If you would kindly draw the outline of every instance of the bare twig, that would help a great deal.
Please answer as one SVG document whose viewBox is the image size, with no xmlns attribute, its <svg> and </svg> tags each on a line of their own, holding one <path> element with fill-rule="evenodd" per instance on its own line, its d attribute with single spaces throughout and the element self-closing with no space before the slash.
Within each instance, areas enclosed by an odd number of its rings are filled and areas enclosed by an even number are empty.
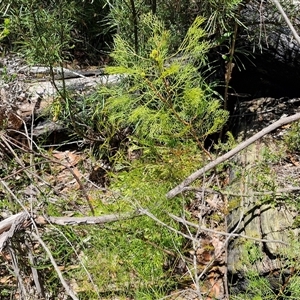
<svg viewBox="0 0 300 300">
<path fill-rule="evenodd" d="M 179 231 L 163 222 L 156 217 L 151 213 L 148 211 L 144 209 L 140 209 L 143 213 L 155 221 L 159 224 L 167 228 L 171 231 L 175 232 L 175 233 L 180 235 L 188 239 L 197 243 L 199 243 L 199 240 L 188 235 L 183 233 L 184 232 Z"/>
<path fill-rule="evenodd" d="M 61 282 L 69 296 L 74 300 L 78 300 L 74 293 L 65 281 L 54 259 L 50 251 L 39 236 L 38 233 L 38 228 L 37 228 L 32 216 L 31 215 L 26 208 L 22 203 L 11 190 L 4 181 L 3 182 L 0 177 L 0 181 L 5 188 L 11 195 L 21 206 L 24 210 L 24 212 L 19 214 L 17 218 L 12 218 L 13 220 L 11 227 L 8 233 L 10 234 L 6 235 L 5 236 L 5 232 L 1 234 L 1 238 L 7 239 L 3 242 L 2 247 L 5 245 L 5 241 L 10 238 L 13 234 L 24 223 L 24 220 L 28 220 L 32 221 L 32 224 L 37 233 L 26 231 L 29 234 L 35 237 L 43 247 L 48 255 L 50 259 L 52 264 L 56 271 L 61 281 Z M 16 275 L 19 280 L 17 273 Z M 22 222 L 20 220 L 21 218 Z"/>
<path fill-rule="evenodd" d="M 30 267 L 32 272 L 33 281 L 34 281 L 37 293 L 38 296 L 44 298 L 45 296 L 44 290 L 38 270 L 34 267 L 35 265 L 35 261 L 34 257 L 32 253 L 32 250 L 27 239 L 25 239 L 25 244 L 27 247 L 28 254 L 28 258 L 30 263 Z"/>
<path fill-rule="evenodd" d="M 28 235 L 32 235 L 35 239 L 37 239 L 40 244 L 41 244 L 48 256 L 60 280 L 68 295 L 74 300 L 79 300 L 72 289 L 71 288 L 67 283 L 63 277 L 61 272 L 54 259 L 50 250 L 39 236 L 33 232 L 26 231 L 26 232 Z"/>
<path fill-rule="evenodd" d="M 292 24 L 290 20 L 286 14 L 278 0 L 272 0 L 272 1 L 275 5 L 280 13 L 283 17 L 285 21 L 290 29 L 294 37 L 300 46 L 300 38 L 297 32 Z"/>
<path fill-rule="evenodd" d="M 126 219 L 129 219 L 140 216 L 145 214 L 145 212 L 137 210 L 138 211 L 136 211 L 132 213 L 127 213 L 115 214 L 99 216 L 87 217 L 50 217 L 47 219 L 43 217 L 40 216 L 37 218 L 35 220 L 37 224 L 44 224 L 49 223 L 59 225 L 88 225 L 101 224 L 114 222 Z"/>
<path fill-rule="evenodd" d="M 11 216 L 4 220 L 0 222 L 0 238 L 1 234 L 11 229 L 12 226 L 17 226 L 19 229 L 26 222 L 30 220 L 39 225 L 53 224 L 60 225 L 89 225 L 102 224 L 114 222 L 122 220 L 134 218 L 146 214 L 144 210 L 137 210 L 131 213 L 126 213 L 106 215 L 89 217 L 50 217 L 46 218 L 42 216 L 38 216 L 34 218 L 30 215 L 28 211 L 21 212 L 17 214 Z M 28 225 L 32 223 L 33 222 L 28 222 Z"/>
<path fill-rule="evenodd" d="M 36 224 L 43 225 L 50 223 L 62 225 L 73 225 L 86 224 L 84 225 L 102 224 L 136 217 L 145 214 L 143 211 L 137 210 L 132 213 L 117 214 L 111 215 L 107 215 L 96 217 L 49 217 L 49 220 L 41 216 L 35 218 L 34 221 L 28 211 L 26 211 L 19 213 L 8 218 L 0 223 L 0 252 L 6 246 L 11 237 L 13 237 L 14 233 L 21 229 L 25 228 L 32 224 L 36 230 L 36 234 L 32 232 L 26 231 L 37 239 L 47 253 L 62 283 L 67 292 L 73 299 L 78 299 L 64 280 L 49 250 L 38 235 Z M 34 267 L 33 258 L 29 249 L 29 258 L 31 262 L 34 281 L 36 285 L 37 291 L 41 296 L 43 293 L 43 288 L 39 280 L 39 276 L 36 269 Z M 26 294 L 26 290 L 22 283 L 18 267 L 16 260 L 13 265 L 15 273 L 21 289 L 22 294 Z M 97 288 L 89 274 L 90 280 L 97 291 Z M 14 250 L 8 247 L 10 251 Z M 85 271 L 87 272 L 86 268 L 84 267 Z"/>
<path fill-rule="evenodd" d="M 219 157 L 202 168 L 198 170 L 185 179 L 184 181 L 174 188 L 167 193 L 167 198 L 172 198 L 182 192 L 184 188 L 191 184 L 194 181 L 201 176 L 206 172 L 212 169 L 221 163 L 229 159 L 247 147 L 267 134 L 282 126 L 298 120 L 300 119 L 300 113 L 293 114 L 295 115 L 279 119 L 275 122 L 254 135 L 250 138 L 243 142 L 233 149 L 225 154 Z"/>
<path fill-rule="evenodd" d="M 173 219 L 183 224 L 188 225 L 201 230 L 204 231 L 209 232 L 220 235 L 231 237 L 243 238 L 260 242 L 269 243 L 279 243 L 287 246 L 290 245 L 280 240 L 272 240 L 255 238 L 253 237 L 241 234 L 231 233 L 220 231 L 204 227 L 199 226 L 199 225 L 188 221 L 182 218 L 169 213 L 168 215 Z"/>
<path fill-rule="evenodd" d="M 10 229 L 13 223 L 21 217 L 22 219 L 24 214 L 26 215 L 26 213 L 22 212 L 19 213 L 14 215 L 13 215 L 0 222 L 0 234 Z"/>
<path fill-rule="evenodd" d="M 91 202 L 88 194 L 82 182 L 79 178 L 75 173 L 71 167 L 66 164 L 64 164 L 58 160 L 53 158 L 47 157 L 47 156 L 40 153 L 36 152 L 29 148 L 24 145 L 23 148 L 30 153 L 35 155 L 36 156 L 42 157 L 53 163 L 58 164 L 66 168 L 72 175 L 78 184 L 82 193 L 85 198 L 90 209 L 92 214 L 95 215 L 95 211 Z M 0 139 L 4 142 L 11 152 L 15 157 L 20 166 L 24 167 L 24 164 L 19 158 L 17 154 L 15 152 L 10 145 L 11 142 L 7 140 L 7 139 L 4 135 L 0 135 Z M 28 171 L 24 168 L 24 171 L 28 177 L 29 178 L 31 178 L 30 173 L 30 171 Z M 41 180 L 44 181 L 44 180 L 40 178 L 37 174 L 31 174 L 37 177 Z M 25 135 L 29 141 L 30 137 Z"/>
<path fill-rule="evenodd" d="M 21 299 L 27 299 L 26 294 L 26 289 L 24 285 L 23 281 L 18 264 L 18 260 L 16 254 L 15 256 L 15 251 L 13 247 L 10 245 L 9 244 L 8 248 L 10 255 L 12 259 L 12 266 L 15 274 L 14 274 L 17 280 L 20 291 Z"/>
</svg>

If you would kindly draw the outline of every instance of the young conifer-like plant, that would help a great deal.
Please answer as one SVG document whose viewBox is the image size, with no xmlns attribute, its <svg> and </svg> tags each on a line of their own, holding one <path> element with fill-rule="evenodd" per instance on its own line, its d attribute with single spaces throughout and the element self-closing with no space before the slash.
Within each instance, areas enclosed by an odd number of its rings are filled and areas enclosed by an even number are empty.
<svg viewBox="0 0 300 300">
<path fill-rule="evenodd" d="M 135 51 L 134 47 L 119 35 L 115 35 L 115 48 L 111 55 L 115 65 L 106 68 L 106 73 L 120 76 L 120 82 L 115 85 L 101 87 L 99 91 L 101 97 L 101 114 L 106 116 L 106 121 L 116 128 L 131 128 L 137 138 L 143 141 L 149 141 L 169 144 L 178 141 L 186 141 L 192 139 L 202 148 L 207 136 L 221 130 L 228 117 L 228 113 L 220 108 L 221 102 L 214 98 L 213 91 L 210 86 L 206 84 L 201 72 L 206 62 L 206 55 L 211 46 L 205 39 L 205 33 L 201 26 L 204 20 L 200 16 L 196 18 L 178 49 L 172 53 L 170 32 L 166 30 L 162 22 L 152 15 L 148 14 L 141 17 L 140 44 L 139 54 Z"/>
</svg>

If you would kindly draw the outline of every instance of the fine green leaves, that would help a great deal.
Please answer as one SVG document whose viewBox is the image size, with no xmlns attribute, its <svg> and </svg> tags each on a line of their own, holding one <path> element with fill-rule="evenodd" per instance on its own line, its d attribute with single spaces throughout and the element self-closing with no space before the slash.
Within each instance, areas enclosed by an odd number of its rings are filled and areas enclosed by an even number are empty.
<svg viewBox="0 0 300 300">
<path fill-rule="evenodd" d="M 207 136 L 220 130 L 226 121 L 228 116 L 227 112 L 221 109 L 221 102 L 214 98 L 211 87 L 206 83 L 201 73 L 206 61 L 206 53 L 210 50 L 210 45 L 205 38 L 205 33 L 201 26 L 204 20 L 199 17 L 195 19 L 182 43 L 175 52 L 171 50 L 171 39 L 170 32 L 164 28 L 163 23 L 151 14 L 147 14 L 140 20 L 144 30 L 144 43 L 140 45 L 139 53 L 136 53 L 133 47 L 118 34 L 115 38 L 115 46 L 112 56 L 115 66 L 107 67 L 106 71 L 110 74 L 123 75 L 123 79 L 120 83 L 107 87 L 100 88 L 99 94 L 104 101 L 102 113 L 108 116 L 109 121 L 120 126 L 132 128 L 136 137 L 142 140 L 150 140 L 161 143 L 168 143 L 177 140 L 192 140 L 202 146 Z"/>
</svg>

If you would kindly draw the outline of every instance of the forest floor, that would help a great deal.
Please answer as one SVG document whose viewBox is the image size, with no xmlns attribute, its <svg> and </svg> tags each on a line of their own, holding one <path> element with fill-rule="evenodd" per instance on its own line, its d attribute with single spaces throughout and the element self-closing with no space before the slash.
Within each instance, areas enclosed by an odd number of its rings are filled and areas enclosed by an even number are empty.
<svg viewBox="0 0 300 300">
<path fill-rule="evenodd" d="M 256 192 L 269 192 L 274 196 L 273 201 L 267 203 L 277 208 L 284 194 L 289 203 L 297 202 L 298 190 L 294 190 L 291 197 L 292 187 L 298 187 L 299 159 L 295 150 L 289 151 L 284 142 L 289 125 L 273 133 L 263 142 L 256 143 L 253 151 L 244 152 L 237 159 L 225 163 L 190 187 L 176 200 L 167 200 L 164 195 L 175 185 L 208 162 L 194 145 L 186 145 L 176 149 L 164 147 L 146 148 L 126 137 L 118 138 L 114 147 L 120 146 L 119 151 L 113 151 L 113 164 L 107 155 L 101 155 L 104 142 L 91 133 L 88 126 L 83 135 L 71 130 L 68 124 L 60 121 L 56 112 L 57 94 L 47 70 L 43 68 L 28 68 L 21 59 L 3 61 L 0 113 L 2 129 L 0 143 L 1 171 L 1 222 L 25 210 L 29 215 L 19 223 L 12 223 L 10 230 L 0 229 L 1 260 L 0 275 L 0 299 L 67 299 L 67 294 L 74 299 L 162 299 L 228 299 L 229 274 L 233 277 L 234 264 L 239 260 L 227 253 L 228 234 L 234 232 L 262 239 L 278 239 L 268 233 L 260 232 L 259 236 L 244 227 L 238 228 L 234 227 L 239 221 L 229 222 L 241 214 L 240 207 L 251 193 L 253 202 L 263 201 L 260 197 L 253 198 Z M 285 113 L 291 114 L 297 110 L 297 101 L 264 98 L 244 103 L 243 125 L 239 125 L 242 139 L 247 137 L 267 126 Z M 81 70 L 65 66 L 68 73 L 66 84 L 76 99 L 82 99 L 96 92 L 97 84 L 118 79 L 103 77 L 102 69 L 97 67 Z M 57 264 L 56 269 L 39 245 L 43 239 Z M 213 157 L 217 157 L 234 146 L 227 142 L 214 150 Z M 238 285 L 240 290 L 234 293 L 253 293 L 240 282 L 231 283 Z M 291 227 L 297 219 L 297 206 L 293 206 L 295 215 L 287 226 Z M 241 178 L 248 178 L 252 173 L 251 190 Z M 252 258 L 252 265 L 258 266 L 258 261 L 264 261 L 259 256 Z M 93 219 L 94 216 L 108 217 L 108 223 Z M 63 274 L 67 279 L 64 287 L 58 274 Z M 277 193 L 279 189 L 290 188 L 287 194 Z M 58 77 L 54 80 L 59 86 L 62 80 Z M 39 234 L 40 239 L 30 234 L 32 231 Z M 283 103 L 290 103 L 288 108 L 282 107 Z M 272 273 L 274 269 L 268 269 L 265 273 Z M 242 256 L 243 250 L 237 255 Z"/>
</svg>

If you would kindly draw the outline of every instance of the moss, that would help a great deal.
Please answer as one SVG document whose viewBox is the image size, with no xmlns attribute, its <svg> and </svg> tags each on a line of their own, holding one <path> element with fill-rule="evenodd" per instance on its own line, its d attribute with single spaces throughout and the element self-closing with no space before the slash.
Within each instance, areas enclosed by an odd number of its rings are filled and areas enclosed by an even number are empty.
<svg viewBox="0 0 300 300">
<path fill-rule="evenodd" d="M 216 222 L 218 223 L 223 221 L 224 220 L 224 216 L 222 214 L 215 212 L 217 213 L 213 213 L 210 217 L 211 220 Z"/>
<path fill-rule="evenodd" d="M 167 276 L 163 268 L 166 257 L 165 250 L 177 248 L 181 248 L 183 240 L 181 236 L 176 235 L 147 216 L 142 216 L 137 218 L 110 224 L 99 230 L 99 228 L 89 229 L 89 235 L 93 237 L 88 248 L 84 253 L 88 270 L 95 279 L 95 283 L 103 290 L 112 285 L 118 290 L 132 296 L 139 295 L 140 299 L 154 299 L 158 295 L 163 296 L 174 283 L 172 278 Z M 168 217 L 167 212 L 181 215 L 186 199 L 179 197 L 169 202 L 164 196 L 178 178 L 182 179 L 193 171 L 202 159 L 195 145 L 188 144 L 176 149 L 164 147 L 156 147 L 155 160 L 151 152 L 146 152 L 140 159 L 133 162 L 129 170 L 111 174 L 110 193 L 98 191 L 92 195 L 92 200 L 96 205 L 95 209 L 97 215 L 132 211 L 139 207 L 145 208 L 163 222 L 174 228 L 180 230 L 179 225 Z M 85 276 L 80 270 L 80 277 Z"/>
<path fill-rule="evenodd" d="M 241 197 L 232 197 L 228 202 L 228 211 L 230 212 L 234 210 L 235 209 L 239 208 L 242 200 Z"/>
</svg>

